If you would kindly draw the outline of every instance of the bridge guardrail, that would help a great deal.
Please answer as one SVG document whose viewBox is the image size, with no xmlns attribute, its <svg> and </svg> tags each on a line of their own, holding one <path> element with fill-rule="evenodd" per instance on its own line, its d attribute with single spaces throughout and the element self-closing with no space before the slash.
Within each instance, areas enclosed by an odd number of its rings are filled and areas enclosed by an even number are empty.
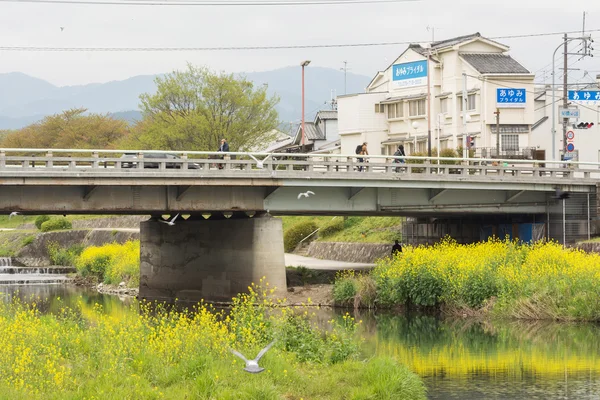
<svg viewBox="0 0 600 400">
<path fill-rule="evenodd" d="M 569 161 L 497 159 L 472 158 L 368 156 L 361 156 L 362 163 L 357 155 L 327 154 L 301 154 L 250 152 L 231 152 L 227 153 L 191 151 L 51 149 L 12 149 L 0 148 L 0 173 L 7 172 L 30 171 L 34 167 L 36 172 L 66 170 L 85 169 L 121 172 L 134 169 L 142 172 L 148 169 L 152 171 L 178 170 L 187 174 L 193 171 L 218 175 L 226 173 L 234 174 L 238 171 L 257 171 L 264 170 L 273 172 L 282 171 L 299 171 L 321 173 L 385 174 L 391 177 L 406 174 L 485 176 L 495 176 L 543 179 L 547 177 L 583 180 L 600 180 L 600 163 Z M 171 153 L 179 158 L 153 158 L 152 155 Z M 136 157 L 120 158 L 125 153 L 136 153 Z"/>
</svg>

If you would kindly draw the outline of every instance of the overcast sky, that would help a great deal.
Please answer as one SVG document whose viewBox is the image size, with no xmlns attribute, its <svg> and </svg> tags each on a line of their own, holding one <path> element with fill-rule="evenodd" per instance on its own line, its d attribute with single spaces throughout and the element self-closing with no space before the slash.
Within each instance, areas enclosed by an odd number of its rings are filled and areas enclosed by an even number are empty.
<svg viewBox="0 0 600 400">
<path fill-rule="evenodd" d="M 0 2 L 0 46 L 111 47 L 192 47 L 293 45 L 316 44 L 415 41 L 429 40 L 431 34 L 426 29 L 427 25 L 435 27 L 435 40 L 476 32 L 489 37 L 508 35 L 580 30 L 582 26 L 582 11 L 588 11 L 587 25 L 588 29 L 600 29 L 600 1 L 559 0 L 448 1 L 424 0 L 409 3 L 264 7 L 234 7 L 85 5 L 35 4 Z M 298 64 L 304 59 L 311 59 L 313 65 L 340 69 L 346 59 L 352 72 L 371 76 L 378 70 L 385 68 L 407 46 L 381 46 L 353 48 L 288 50 L 135 53 L 88 52 L 68 53 L 0 51 L 0 73 L 18 71 L 47 80 L 61 86 L 123 79 L 136 75 L 166 72 L 183 67 L 187 61 L 230 72 L 260 71 Z M 560 36 L 538 38 L 497 40 L 511 46 L 511 54 L 533 72 L 550 64 L 553 50 L 560 44 Z M 600 73 L 600 32 L 596 32 L 596 58 L 582 61 L 572 67 L 589 71 L 592 76 Z"/>
</svg>

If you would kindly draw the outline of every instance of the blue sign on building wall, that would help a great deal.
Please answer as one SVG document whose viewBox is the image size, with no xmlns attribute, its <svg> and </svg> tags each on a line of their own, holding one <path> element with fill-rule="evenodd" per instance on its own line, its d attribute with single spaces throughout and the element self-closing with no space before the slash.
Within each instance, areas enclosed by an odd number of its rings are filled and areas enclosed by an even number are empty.
<svg viewBox="0 0 600 400">
<path fill-rule="evenodd" d="M 526 100 L 527 94 L 525 88 L 497 88 L 497 106 L 500 108 L 524 108 L 526 105 Z"/>
<path fill-rule="evenodd" d="M 426 60 L 419 61 L 393 65 L 392 70 L 393 82 L 396 87 L 407 87 L 425 85 L 427 84 L 428 65 Z"/>
<path fill-rule="evenodd" d="M 581 102 L 598 102 L 600 105 L 600 91 L 588 90 L 580 90 L 578 91 L 572 90 L 568 92 L 568 100 L 572 101 Z"/>
</svg>

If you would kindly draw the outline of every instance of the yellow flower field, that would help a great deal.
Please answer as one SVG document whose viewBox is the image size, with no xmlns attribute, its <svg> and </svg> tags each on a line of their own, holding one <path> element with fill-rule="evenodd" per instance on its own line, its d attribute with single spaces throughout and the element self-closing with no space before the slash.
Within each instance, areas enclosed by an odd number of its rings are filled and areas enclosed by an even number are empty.
<svg viewBox="0 0 600 400">
<path fill-rule="evenodd" d="M 600 321 L 600 254 L 588 254 L 576 249 L 566 249 L 557 243 L 519 244 L 515 242 L 494 240 L 468 245 L 460 245 L 448 239 L 432 247 L 406 247 L 401 255 L 393 259 L 382 260 L 370 275 L 376 286 L 377 295 L 374 304 L 381 306 L 410 305 L 423 306 L 438 306 L 443 305 L 461 309 L 478 309 L 490 303 L 489 309 L 498 315 L 530 319 L 547 319 Z M 351 286 L 341 278 L 335 285 Z M 361 285 L 355 284 L 354 295 L 360 292 Z M 347 295 L 353 290 L 345 290 Z"/>
</svg>

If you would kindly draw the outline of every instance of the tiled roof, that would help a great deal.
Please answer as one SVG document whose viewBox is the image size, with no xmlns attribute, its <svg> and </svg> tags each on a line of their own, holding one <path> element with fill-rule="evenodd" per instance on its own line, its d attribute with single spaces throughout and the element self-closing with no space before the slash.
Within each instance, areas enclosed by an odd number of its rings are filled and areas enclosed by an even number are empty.
<svg viewBox="0 0 600 400">
<path fill-rule="evenodd" d="M 322 132 L 318 126 L 311 122 L 305 122 L 305 127 L 306 131 L 305 134 L 305 138 L 309 140 L 321 140 L 325 139 L 325 138 Z"/>
<path fill-rule="evenodd" d="M 336 111 L 330 110 L 326 110 L 324 111 L 318 111 L 316 118 L 318 119 L 325 120 L 338 119 L 338 112 Z"/>
<path fill-rule="evenodd" d="M 486 54 L 461 54 L 461 57 L 472 66 L 480 73 L 484 74 L 493 73 L 522 74 L 528 74 L 531 72 L 511 57 L 500 53 L 488 53 Z"/>
</svg>

